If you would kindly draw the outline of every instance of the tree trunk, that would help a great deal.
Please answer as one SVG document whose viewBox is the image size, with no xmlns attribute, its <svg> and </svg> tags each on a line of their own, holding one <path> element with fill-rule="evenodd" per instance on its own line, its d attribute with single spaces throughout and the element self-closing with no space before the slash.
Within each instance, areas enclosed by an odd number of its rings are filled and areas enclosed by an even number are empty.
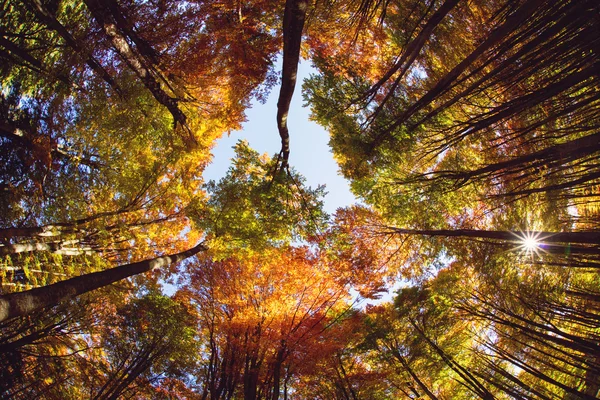
<svg viewBox="0 0 600 400">
<path fill-rule="evenodd" d="M 282 340 L 279 348 L 277 352 L 275 361 L 273 365 L 273 385 L 272 400 L 279 400 L 280 390 L 281 374 L 282 370 L 283 362 L 286 356 L 286 341 Z"/>
<path fill-rule="evenodd" d="M 198 144 L 187 122 L 187 117 L 179 107 L 177 98 L 172 97 L 162 89 L 155 76 L 158 74 L 153 66 L 148 66 L 143 57 L 138 55 L 129 44 L 116 23 L 107 5 L 98 0 L 85 0 L 85 3 L 93 17 L 110 39 L 114 47 L 117 52 L 159 103 L 167 108 L 173 117 L 175 129 L 179 124 L 184 133 L 180 136 L 189 147 L 194 147 Z"/>
<path fill-rule="evenodd" d="M 526 238 L 525 236 L 534 238 L 541 243 L 564 244 L 570 243 L 589 244 L 600 245 L 600 232 L 596 231 L 564 232 L 529 231 L 530 232 L 506 231 L 494 231 L 465 229 L 445 230 L 420 230 L 406 229 L 391 227 L 385 227 L 393 233 L 411 235 L 439 236 L 448 237 L 457 237 L 502 240 L 512 242 L 521 242 Z"/>
<path fill-rule="evenodd" d="M 453 371 L 457 373 L 464 381 L 466 387 L 481 398 L 485 400 L 493 400 L 494 396 L 489 391 L 469 370 L 456 361 L 432 340 L 428 337 L 422 329 L 420 329 L 414 320 L 408 320 L 411 325 L 427 343 Z"/>
<path fill-rule="evenodd" d="M 94 252 L 92 248 L 88 246 L 78 246 L 78 240 L 68 240 L 66 241 L 43 243 L 24 243 L 16 244 L 0 245 L 0 256 L 23 253 L 26 252 L 39 252 L 43 251 L 55 254 L 74 256 L 84 254 L 93 254 Z"/>
<path fill-rule="evenodd" d="M 50 285 L 21 292 L 0 296 L 0 322 L 10 318 L 26 315 L 38 309 L 53 306 L 65 300 L 79 295 L 111 284 L 120 280 L 183 260 L 207 249 L 201 242 L 193 248 L 183 252 L 130 264 L 124 265 L 103 271 L 88 274 L 76 277 Z"/>
<path fill-rule="evenodd" d="M 32 70 L 41 74 L 44 74 L 62 82 L 69 86 L 79 90 L 82 89 L 72 82 L 69 77 L 62 74 L 55 74 L 44 66 L 42 62 L 33 56 L 25 49 L 20 47 L 16 44 L 0 35 L 0 46 L 6 50 L 8 56 L 14 59 L 13 55 L 20 58 L 25 62 L 24 66 Z M 1 35 L 4 32 L 0 32 Z"/>
<path fill-rule="evenodd" d="M 527 19 L 543 2 L 539 0 L 528 0 L 523 4 L 508 17 L 504 23 L 492 31 L 483 42 L 447 74 L 430 90 L 417 101 L 410 106 L 388 127 L 378 134 L 372 144 L 372 150 L 379 146 L 388 135 L 395 129 L 402 124 L 411 116 L 425 105 L 431 102 L 439 95 L 446 92 L 453 82 L 472 64 L 483 54 L 491 48 L 501 42 L 510 33 Z"/>
<path fill-rule="evenodd" d="M 109 73 L 92 55 L 89 51 L 85 49 L 85 45 L 78 43 L 77 41 L 68 31 L 44 5 L 40 0 L 31 0 L 27 2 L 38 18 L 51 28 L 58 32 L 59 34 L 72 49 L 79 53 L 83 54 L 86 59 L 86 64 L 112 88 L 118 95 L 122 96 L 123 94 L 121 89 Z"/>
<path fill-rule="evenodd" d="M 283 53 L 282 82 L 277 107 L 277 123 L 282 145 L 280 155 L 283 169 L 287 168 L 290 151 L 289 140 L 289 133 L 287 125 L 287 119 L 290 106 L 296 83 L 303 27 L 308 6 L 307 0 L 287 0 L 284 13 L 283 26 Z"/>
<path fill-rule="evenodd" d="M 460 0 L 446 0 L 441 6 L 427 21 L 416 38 L 407 45 L 398 62 L 376 83 L 365 93 L 365 97 L 373 97 L 381 87 L 388 80 L 401 69 L 401 71 L 396 78 L 393 87 L 394 88 L 398 85 L 403 76 L 407 72 L 418 56 L 427 42 L 431 37 L 434 30 L 452 9 L 458 4 Z M 389 90 L 386 96 L 379 104 L 376 110 L 369 116 L 368 120 L 374 120 L 381 111 L 388 100 L 392 97 L 394 90 Z"/>
<path fill-rule="evenodd" d="M 554 163 L 559 163 L 563 164 L 587 157 L 599 151 L 600 151 L 600 132 L 590 135 L 575 139 L 571 141 L 555 145 L 539 151 L 522 155 L 503 161 L 487 165 L 477 169 L 462 171 L 453 171 L 449 170 L 435 171 L 412 178 L 407 180 L 408 183 L 415 182 L 426 181 L 430 175 L 433 179 L 450 179 L 459 181 L 459 186 L 463 186 L 469 181 L 479 177 L 507 175 L 522 172 L 523 170 L 547 166 Z"/>
<path fill-rule="evenodd" d="M 417 384 L 426 394 L 431 400 L 439 400 L 435 395 L 419 377 L 413 370 L 410 366 L 406 360 L 400 353 L 396 348 L 393 354 L 395 358 L 399 361 L 405 371 L 409 373 L 409 374 Z"/>
</svg>

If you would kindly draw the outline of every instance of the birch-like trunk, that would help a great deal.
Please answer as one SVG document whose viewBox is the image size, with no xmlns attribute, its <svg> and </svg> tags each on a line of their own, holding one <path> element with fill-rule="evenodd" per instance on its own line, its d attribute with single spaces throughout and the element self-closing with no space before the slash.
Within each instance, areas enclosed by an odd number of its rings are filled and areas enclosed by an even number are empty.
<svg viewBox="0 0 600 400">
<path fill-rule="evenodd" d="M 172 255 L 163 256 L 117 267 L 102 271 L 79 276 L 50 285 L 21 292 L 0 296 L 0 322 L 10 318 L 26 315 L 43 308 L 53 306 L 61 302 L 87 292 L 100 288 L 129 277 L 163 267 L 190 257 L 207 249 L 202 242 L 195 247 L 183 252 Z"/>
</svg>

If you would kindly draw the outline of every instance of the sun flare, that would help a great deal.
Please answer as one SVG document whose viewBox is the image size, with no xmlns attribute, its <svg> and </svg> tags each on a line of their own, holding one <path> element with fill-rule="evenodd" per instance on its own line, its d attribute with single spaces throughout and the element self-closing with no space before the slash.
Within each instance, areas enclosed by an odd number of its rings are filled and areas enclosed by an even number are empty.
<svg viewBox="0 0 600 400">
<path fill-rule="evenodd" d="M 523 240 L 523 247 L 527 250 L 532 251 L 538 248 L 539 244 L 536 238 L 532 237 L 528 237 Z"/>
<path fill-rule="evenodd" d="M 541 245 L 541 239 L 539 236 L 539 232 L 532 232 L 526 231 L 517 236 L 520 242 L 518 247 L 524 255 L 533 257 L 535 253 L 535 255 L 539 255 L 539 253 L 542 249 L 540 245 Z"/>
</svg>

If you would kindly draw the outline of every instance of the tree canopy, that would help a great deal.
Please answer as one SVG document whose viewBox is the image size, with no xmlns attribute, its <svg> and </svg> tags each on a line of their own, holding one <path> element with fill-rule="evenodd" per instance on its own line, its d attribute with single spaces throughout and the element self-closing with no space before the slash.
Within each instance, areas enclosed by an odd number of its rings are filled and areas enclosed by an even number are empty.
<svg viewBox="0 0 600 400">
<path fill-rule="evenodd" d="M 2 399 L 398 399 L 600 399 L 600 4 L 595 0 L 388 0 L 270 1 L 9 0 L 2 3 L 0 27 L 0 393 Z M 358 203 L 329 215 L 323 210 L 325 186 L 310 187 L 290 162 L 290 137 L 301 134 L 289 121 L 300 59 L 311 61 L 314 73 L 302 83 L 302 95 L 315 120 L 329 131 L 331 148 L 342 175 L 349 181 Z M 280 136 L 268 139 L 282 146 L 275 155 L 260 154 L 242 140 L 237 143 L 229 171 L 217 181 L 203 179 L 217 139 L 242 127 L 246 109 L 278 87 L 277 108 L 271 111 Z"/>
</svg>

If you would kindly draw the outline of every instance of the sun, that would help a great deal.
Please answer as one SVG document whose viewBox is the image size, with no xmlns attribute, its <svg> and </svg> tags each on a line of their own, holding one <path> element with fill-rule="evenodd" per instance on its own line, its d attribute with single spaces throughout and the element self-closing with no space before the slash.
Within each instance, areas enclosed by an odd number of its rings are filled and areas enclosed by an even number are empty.
<svg viewBox="0 0 600 400">
<path fill-rule="evenodd" d="M 539 243 L 537 239 L 533 237 L 526 237 L 523 241 L 522 247 L 523 246 L 525 250 L 529 251 L 533 251 L 539 247 Z"/>
<path fill-rule="evenodd" d="M 527 231 L 517 235 L 519 240 L 519 244 L 518 248 L 527 256 L 539 255 L 539 253 L 542 249 L 539 234 L 539 232 L 533 232 Z"/>
</svg>

